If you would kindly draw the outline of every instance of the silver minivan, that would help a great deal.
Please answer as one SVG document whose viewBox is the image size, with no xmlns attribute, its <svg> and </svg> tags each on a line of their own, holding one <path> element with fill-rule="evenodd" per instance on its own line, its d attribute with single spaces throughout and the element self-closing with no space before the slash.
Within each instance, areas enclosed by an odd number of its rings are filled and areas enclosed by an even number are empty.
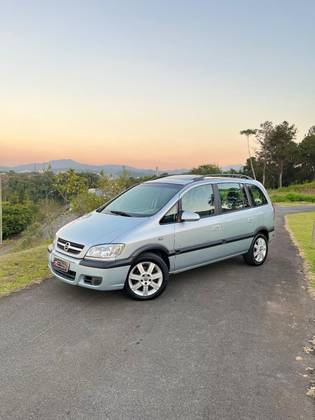
<svg viewBox="0 0 315 420">
<path fill-rule="evenodd" d="M 167 284 L 170 275 L 240 255 L 252 266 L 260 266 L 265 262 L 268 252 L 268 244 L 274 236 L 274 209 L 266 191 L 261 183 L 244 176 L 212 176 L 178 175 L 155 179 L 132 187 L 98 209 L 62 227 L 57 233 L 53 243 L 49 248 L 49 267 L 54 276 L 67 283 L 97 290 L 111 290 L 124 289 L 133 298 L 141 300 L 151 299 L 161 295 Z"/>
</svg>

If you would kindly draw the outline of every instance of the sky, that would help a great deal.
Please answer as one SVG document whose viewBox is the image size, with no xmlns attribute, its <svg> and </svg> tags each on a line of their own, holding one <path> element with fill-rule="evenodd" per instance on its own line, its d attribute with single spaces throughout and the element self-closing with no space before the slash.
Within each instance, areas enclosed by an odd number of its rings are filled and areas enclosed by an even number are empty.
<svg viewBox="0 0 315 420">
<path fill-rule="evenodd" d="M 256 128 L 265 120 L 294 122 L 298 129 L 297 141 L 301 140 L 310 127 L 315 124 L 315 1 L 257 0 L 208 1 L 162 0 L 63 1 L 0 0 L 0 166 L 68 158 L 91 164 L 123 164 L 145 168 L 157 166 L 162 169 L 187 168 L 211 162 L 223 165 L 244 163 L 247 155 L 246 142 L 238 132 L 243 129 Z"/>
</svg>

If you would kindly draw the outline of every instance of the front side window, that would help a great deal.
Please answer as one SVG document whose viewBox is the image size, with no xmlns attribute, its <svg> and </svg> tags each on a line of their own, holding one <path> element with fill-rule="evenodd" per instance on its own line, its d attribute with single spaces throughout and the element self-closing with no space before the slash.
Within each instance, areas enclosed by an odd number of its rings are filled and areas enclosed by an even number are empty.
<svg viewBox="0 0 315 420">
<path fill-rule="evenodd" d="M 267 204 L 267 200 L 265 196 L 258 186 L 250 184 L 249 184 L 247 186 L 251 196 L 254 206 L 261 206 L 265 204 Z"/>
<path fill-rule="evenodd" d="M 170 200 L 182 187 L 182 185 L 165 183 L 157 183 L 149 183 L 141 184 L 132 188 L 121 195 L 105 206 L 101 211 L 103 213 L 137 217 L 148 217 L 153 215 L 163 208 Z"/>
<path fill-rule="evenodd" d="M 246 194 L 245 189 L 243 184 L 233 183 L 224 183 L 222 184 L 218 184 L 218 188 L 221 200 L 221 204 L 222 212 L 227 212 L 231 211 L 240 210 L 249 207 L 249 203 Z"/>
<path fill-rule="evenodd" d="M 174 223 L 178 222 L 178 201 L 165 215 L 161 220 L 160 223 L 163 224 L 167 224 Z"/>
<path fill-rule="evenodd" d="M 213 215 L 215 211 L 214 197 L 213 192 L 212 186 L 209 184 L 203 185 L 193 188 L 183 195 L 182 200 L 182 211 L 188 211 L 193 212 L 199 214 L 200 218 L 207 217 Z"/>
</svg>

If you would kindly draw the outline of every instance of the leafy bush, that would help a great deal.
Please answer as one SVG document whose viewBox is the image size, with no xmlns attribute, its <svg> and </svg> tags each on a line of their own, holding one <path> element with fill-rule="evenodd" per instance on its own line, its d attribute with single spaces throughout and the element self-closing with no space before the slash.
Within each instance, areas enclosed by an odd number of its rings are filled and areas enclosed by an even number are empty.
<svg viewBox="0 0 315 420">
<path fill-rule="evenodd" d="M 103 197 L 100 197 L 93 193 L 85 192 L 79 194 L 72 200 L 71 205 L 72 210 L 73 210 L 80 215 L 88 213 L 92 211 L 101 206 L 104 202 L 105 201 Z"/>
<path fill-rule="evenodd" d="M 25 228 L 31 224 L 37 211 L 37 207 L 33 204 L 28 202 L 15 204 L 7 202 L 3 202 L 3 238 L 6 239 L 11 236 L 18 233 L 22 232 Z"/>
</svg>

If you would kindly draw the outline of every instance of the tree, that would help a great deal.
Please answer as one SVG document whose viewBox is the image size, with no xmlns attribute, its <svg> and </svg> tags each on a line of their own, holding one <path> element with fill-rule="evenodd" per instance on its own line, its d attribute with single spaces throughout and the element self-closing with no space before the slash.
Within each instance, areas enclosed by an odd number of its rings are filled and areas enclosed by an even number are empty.
<svg viewBox="0 0 315 420">
<path fill-rule="evenodd" d="M 252 174 L 255 180 L 256 178 L 256 177 L 252 160 L 250 146 L 250 137 L 251 135 L 255 135 L 257 130 L 255 129 L 247 129 L 245 130 L 240 131 L 241 136 L 242 135 L 244 135 L 248 138 L 247 139 L 248 155 L 250 162 L 252 173 Z"/>
<path fill-rule="evenodd" d="M 309 130 L 307 136 L 307 137 L 315 135 L 315 125 L 313 125 Z"/>
<path fill-rule="evenodd" d="M 80 172 L 80 176 L 84 178 L 86 182 L 87 186 L 87 188 L 97 188 L 99 179 L 99 175 L 96 173 L 90 172 L 86 171 L 88 172 Z"/>
<path fill-rule="evenodd" d="M 119 194 L 130 186 L 135 183 L 134 179 L 130 185 L 130 178 L 124 173 L 120 176 L 114 178 L 110 176 L 101 171 L 99 181 L 99 187 L 103 193 L 105 203 L 110 200 Z"/>
<path fill-rule="evenodd" d="M 54 187 L 67 204 L 77 195 L 87 190 L 86 180 L 75 172 L 73 169 L 70 169 L 66 172 L 57 174 L 55 178 Z"/>
<path fill-rule="evenodd" d="M 197 167 L 192 169 L 190 173 L 193 174 L 207 175 L 208 174 L 217 174 L 222 172 L 221 168 L 218 165 L 209 163 L 211 164 L 199 165 L 201 166 Z"/>
<path fill-rule="evenodd" d="M 309 131 L 307 136 L 303 139 L 301 143 L 299 144 L 298 149 L 299 162 L 301 166 L 301 170 L 303 174 L 303 180 L 315 180 L 315 125 Z"/>
<path fill-rule="evenodd" d="M 274 127 L 272 121 L 265 121 L 264 123 L 260 124 L 260 128 L 256 132 L 256 139 L 260 147 L 259 151 L 256 154 L 257 161 L 262 161 L 262 182 L 264 186 L 266 183 L 266 175 L 267 165 L 270 164 L 271 157 L 270 154 L 269 141 L 273 131 Z"/>
<path fill-rule="evenodd" d="M 283 175 L 287 165 L 294 162 L 295 154 L 297 150 L 297 144 L 292 140 L 295 138 L 297 130 L 294 124 L 290 126 L 287 121 L 283 121 L 283 122 L 275 126 L 271 133 L 269 137 L 268 144 L 268 153 L 270 153 L 270 158 L 275 164 L 277 168 L 278 174 L 278 187 L 282 189 L 283 183 Z"/>
</svg>

